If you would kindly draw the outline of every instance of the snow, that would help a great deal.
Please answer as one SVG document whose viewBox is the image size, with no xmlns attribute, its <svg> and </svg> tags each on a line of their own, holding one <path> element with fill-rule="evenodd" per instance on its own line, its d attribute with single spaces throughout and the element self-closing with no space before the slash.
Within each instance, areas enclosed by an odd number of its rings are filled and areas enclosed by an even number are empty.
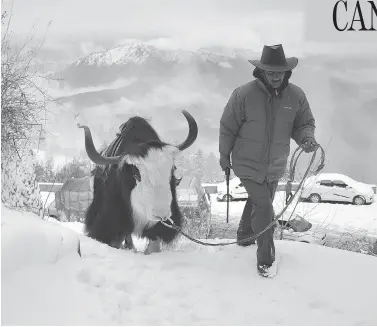
<svg viewBox="0 0 377 327">
<path fill-rule="evenodd" d="M 1 210 L 1 269 L 2 279 L 18 270 L 30 265 L 35 266 L 44 265 L 56 262 L 67 255 L 71 255 L 78 256 L 77 252 L 79 245 L 79 235 L 58 224 L 43 220 L 33 213 L 17 211 L 11 210 L 2 205 Z"/>
<path fill-rule="evenodd" d="M 337 231 L 377 237 L 377 202 L 375 196 L 375 201 L 371 205 L 357 206 L 350 204 L 344 204 L 322 203 L 317 204 L 311 203 L 294 201 L 287 209 L 292 211 L 294 208 L 296 213 L 300 215 L 310 222 L 328 231 L 336 230 Z M 245 201 L 234 201 L 229 203 L 229 223 L 238 223 L 241 217 L 245 205 Z M 226 202 L 217 202 L 215 193 L 211 197 L 213 219 L 226 220 Z M 285 192 L 276 192 L 274 203 L 275 212 L 279 213 L 285 204 Z"/>
<path fill-rule="evenodd" d="M 72 230 L 79 234 L 84 234 L 84 224 L 83 224 L 79 222 L 63 222 L 64 226 L 67 227 Z"/>
<path fill-rule="evenodd" d="M 2 159 L 1 176 L 1 195 L 2 203 L 6 203 L 9 207 L 32 211 L 35 213 L 39 212 L 43 205 L 41 199 L 39 186 L 36 180 L 35 171 L 35 153 L 30 148 L 26 147 L 21 157 L 16 156 L 12 156 L 8 158 L 5 154 Z"/>
<path fill-rule="evenodd" d="M 321 179 L 336 180 L 343 180 L 346 182 L 356 182 L 355 180 L 348 176 L 343 174 L 337 173 L 320 173 L 320 174 L 313 176 L 307 179 L 312 179 L 317 180 Z"/>
<path fill-rule="evenodd" d="M 16 212 L 3 208 L 2 217 L 6 224 L 2 226 L 2 237 L 15 247 L 2 245 L 2 256 L 8 258 L 8 268 L 12 257 L 16 261 L 23 259 L 23 266 L 2 277 L 2 324 L 39 325 L 227 325 L 376 325 L 377 293 L 370 287 L 375 284 L 377 261 L 375 257 L 326 247 L 289 241 L 276 241 L 276 248 L 280 258 L 278 274 L 274 279 L 265 279 L 256 274 L 256 246 L 244 248 L 234 245 L 223 247 L 206 247 L 187 241 L 178 242 L 174 247 L 163 248 L 163 252 L 147 256 L 129 251 L 113 249 L 81 235 L 81 258 L 77 255 L 66 255 L 56 262 L 46 249 L 55 248 L 55 238 L 46 236 L 66 228 L 67 234 L 73 230 L 82 233 L 82 223 L 63 223 L 38 220 L 30 214 L 20 215 Z M 33 261 L 27 258 L 44 255 L 45 260 Z M 36 237 L 30 239 L 28 234 L 37 235 L 36 230 L 43 236 L 41 241 Z M 22 248 L 29 254 L 21 257 L 18 250 Z"/>
<path fill-rule="evenodd" d="M 209 61 L 225 68 L 231 68 L 232 66 L 228 61 L 233 60 L 240 57 L 246 59 L 250 59 L 256 55 L 252 50 L 246 49 L 232 49 L 221 47 L 216 47 L 192 49 L 182 49 L 182 47 L 172 47 L 171 44 L 166 44 L 165 40 L 161 38 L 146 42 L 136 39 L 129 39 L 120 45 L 104 51 L 93 52 L 86 56 L 78 60 L 73 64 L 77 66 L 82 65 L 94 66 L 93 65 L 108 67 L 112 65 L 121 65 L 131 63 L 140 65 L 144 64 L 151 58 L 167 62 L 189 63 L 195 60 L 201 61 Z"/>
<path fill-rule="evenodd" d="M 361 192 L 365 192 L 367 194 L 373 193 L 372 186 L 373 185 L 363 183 L 355 180 L 348 176 L 343 174 L 335 173 L 320 173 L 320 174 L 310 177 L 306 180 L 305 185 L 307 185 L 307 187 L 311 187 L 316 181 L 321 180 L 339 180 L 344 182 L 350 186 L 353 187 Z"/>
<path fill-rule="evenodd" d="M 130 62 L 137 64 L 141 64 L 145 62 L 149 56 L 153 54 L 156 51 L 153 47 L 143 43 L 129 43 L 127 44 L 118 46 L 109 50 L 105 51 L 96 52 L 92 53 L 76 62 L 76 66 L 81 64 L 92 65 L 97 65 L 110 66 L 114 64 L 124 64 Z"/>
<path fill-rule="evenodd" d="M 237 53 L 233 51 L 229 52 L 224 51 L 216 52 L 200 49 L 194 51 L 177 49 L 173 50 L 162 47 L 156 47 L 147 43 L 139 41 L 133 41 L 113 48 L 105 51 L 95 52 L 92 53 L 87 56 L 76 61 L 77 62 L 73 65 L 102 66 L 108 67 L 112 65 L 124 65 L 130 63 L 140 65 L 145 64 L 150 58 L 160 60 L 164 62 L 177 63 L 189 63 L 196 60 L 200 62 L 209 61 L 225 68 L 232 68 L 231 64 L 228 61 L 237 57 Z"/>
</svg>

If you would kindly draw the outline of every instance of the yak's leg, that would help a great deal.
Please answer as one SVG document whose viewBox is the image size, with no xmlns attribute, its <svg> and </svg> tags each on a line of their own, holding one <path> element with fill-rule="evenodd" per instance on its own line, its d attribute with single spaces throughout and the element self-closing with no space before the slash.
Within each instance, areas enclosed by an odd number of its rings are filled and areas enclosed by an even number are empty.
<svg viewBox="0 0 377 327">
<path fill-rule="evenodd" d="M 118 234 L 110 241 L 109 245 L 117 249 L 124 249 L 123 243 L 127 237 L 128 236 L 121 235 L 123 234 Z"/>
<path fill-rule="evenodd" d="M 161 252 L 161 242 L 164 242 L 166 244 L 170 244 L 176 237 L 178 233 L 175 229 L 172 229 L 166 226 L 159 222 L 151 226 L 146 227 L 141 235 L 149 240 L 149 244 L 144 253 L 146 254 L 150 254 L 154 252 Z"/>
<path fill-rule="evenodd" d="M 144 252 L 144 254 L 148 255 L 154 253 L 161 252 L 161 237 L 159 231 L 158 225 L 162 225 L 163 226 L 160 222 L 156 224 L 151 224 L 146 226 L 143 231 L 141 236 L 147 238 L 148 240 L 148 244 Z"/>
<path fill-rule="evenodd" d="M 136 248 L 135 248 L 131 234 L 127 234 L 129 235 L 126 235 L 125 240 L 125 247 L 123 248 L 127 249 L 132 250 L 135 252 L 136 252 Z"/>
<path fill-rule="evenodd" d="M 118 239 L 116 240 L 111 241 L 109 245 L 114 248 L 118 249 L 122 248 L 122 245 L 123 241 Z"/>
<path fill-rule="evenodd" d="M 154 253 L 161 252 L 161 241 L 159 239 L 155 240 L 153 240 L 149 239 L 148 245 L 144 252 L 144 254 L 148 255 Z"/>
<path fill-rule="evenodd" d="M 115 240 L 111 241 L 109 245 L 117 249 L 125 249 L 132 250 L 136 251 L 136 249 L 133 242 L 131 234 L 130 234 L 123 237 L 119 237 Z M 123 244 L 124 241 L 124 246 Z"/>
<path fill-rule="evenodd" d="M 150 240 L 156 240 L 158 239 L 167 244 L 171 243 L 176 237 L 178 233 L 176 230 L 168 227 L 159 222 L 155 224 L 155 225 L 146 227 L 142 233 L 142 237 L 146 237 Z"/>
</svg>

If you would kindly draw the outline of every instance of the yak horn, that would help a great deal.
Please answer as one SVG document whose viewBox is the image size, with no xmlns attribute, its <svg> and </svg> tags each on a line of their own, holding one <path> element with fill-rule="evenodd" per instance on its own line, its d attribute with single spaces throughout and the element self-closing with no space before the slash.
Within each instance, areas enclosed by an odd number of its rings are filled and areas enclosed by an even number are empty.
<svg viewBox="0 0 377 327">
<path fill-rule="evenodd" d="M 190 147 L 195 141 L 197 137 L 198 133 L 198 127 L 196 122 L 192 115 L 185 110 L 181 110 L 186 119 L 188 123 L 189 127 L 189 132 L 187 137 L 185 141 L 180 144 L 176 146 L 180 151 L 182 151 Z"/>
<path fill-rule="evenodd" d="M 98 165 L 104 165 L 117 164 L 121 161 L 122 157 L 122 156 L 109 157 L 105 157 L 100 154 L 99 154 L 94 145 L 92 136 L 89 127 L 84 125 L 81 125 L 77 123 L 77 126 L 84 129 L 85 137 L 85 145 L 86 151 L 88 156 L 91 161 Z"/>
</svg>

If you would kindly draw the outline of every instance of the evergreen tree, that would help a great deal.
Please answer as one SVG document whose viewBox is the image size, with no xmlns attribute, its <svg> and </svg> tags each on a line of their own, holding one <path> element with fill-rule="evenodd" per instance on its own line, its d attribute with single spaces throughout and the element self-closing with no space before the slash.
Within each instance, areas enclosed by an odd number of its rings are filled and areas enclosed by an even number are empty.
<svg viewBox="0 0 377 327">
<path fill-rule="evenodd" d="M 49 158 L 45 161 L 41 162 L 37 162 L 35 166 L 35 170 L 36 178 L 37 182 L 53 182 L 55 179 L 55 173 L 54 169 L 53 160 L 52 158 Z"/>
<path fill-rule="evenodd" d="M 192 173 L 201 183 L 205 177 L 204 166 L 204 157 L 203 152 L 200 148 L 196 153 L 196 154 L 192 156 L 192 164 L 191 162 L 192 169 Z"/>
<path fill-rule="evenodd" d="M 85 159 L 81 159 L 76 157 L 74 157 L 72 161 L 68 162 L 59 169 L 56 174 L 56 182 L 64 182 L 68 179 L 75 178 L 81 178 L 87 176 L 89 176 L 91 171 L 92 166 L 89 160 Z"/>
<path fill-rule="evenodd" d="M 211 183 L 217 183 L 223 181 L 224 177 L 224 173 L 221 168 L 219 164 L 219 160 L 218 159 L 213 152 L 210 152 L 206 157 L 204 163 L 204 172 L 206 177 L 204 181 L 204 182 Z"/>
<path fill-rule="evenodd" d="M 45 163 L 43 162 L 37 162 L 35 165 L 35 170 L 36 178 L 37 182 L 45 182 Z"/>
<path fill-rule="evenodd" d="M 186 176 L 190 174 L 190 168 L 189 159 L 186 154 L 185 156 L 183 153 L 180 153 L 176 158 L 175 163 L 176 169 L 177 167 L 176 173 L 175 171 L 176 176 Z"/>
<path fill-rule="evenodd" d="M 2 172 L 2 202 L 6 204 L 10 208 L 34 212 L 39 215 L 41 212 L 43 206 L 38 183 L 36 179 L 35 168 L 36 163 L 34 151 L 28 150 L 22 157 L 22 159 L 15 155 L 10 158 L 5 162 L 2 161 L 1 174 Z"/>
</svg>

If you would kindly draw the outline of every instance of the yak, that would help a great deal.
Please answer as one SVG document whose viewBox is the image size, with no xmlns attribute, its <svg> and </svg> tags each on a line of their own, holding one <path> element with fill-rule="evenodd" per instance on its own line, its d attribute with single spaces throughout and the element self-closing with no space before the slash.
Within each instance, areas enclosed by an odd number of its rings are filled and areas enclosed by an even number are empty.
<svg viewBox="0 0 377 327">
<path fill-rule="evenodd" d="M 179 181 L 175 176 L 175 158 L 178 153 L 188 148 L 195 142 L 198 132 L 197 122 L 186 110 L 182 111 L 188 123 L 189 131 L 185 140 L 180 145 L 173 145 L 163 142 L 147 120 L 138 116 L 133 117 L 120 126 L 120 132 L 112 143 L 99 153 L 94 146 L 91 132 L 88 126 L 78 124 L 78 127 L 84 129 L 86 151 L 89 158 L 96 165 L 92 173 L 94 178 L 93 187 L 93 198 L 85 214 L 85 231 L 88 236 L 98 241 L 118 249 L 122 247 L 136 251 L 131 235 L 148 239 L 148 245 L 143 253 L 148 254 L 161 251 L 161 241 L 169 245 L 177 236 L 177 231 L 164 225 L 161 221 L 172 220 L 177 227 L 182 227 L 183 218 L 177 201 L 176 188 Z"/>
</svg>

